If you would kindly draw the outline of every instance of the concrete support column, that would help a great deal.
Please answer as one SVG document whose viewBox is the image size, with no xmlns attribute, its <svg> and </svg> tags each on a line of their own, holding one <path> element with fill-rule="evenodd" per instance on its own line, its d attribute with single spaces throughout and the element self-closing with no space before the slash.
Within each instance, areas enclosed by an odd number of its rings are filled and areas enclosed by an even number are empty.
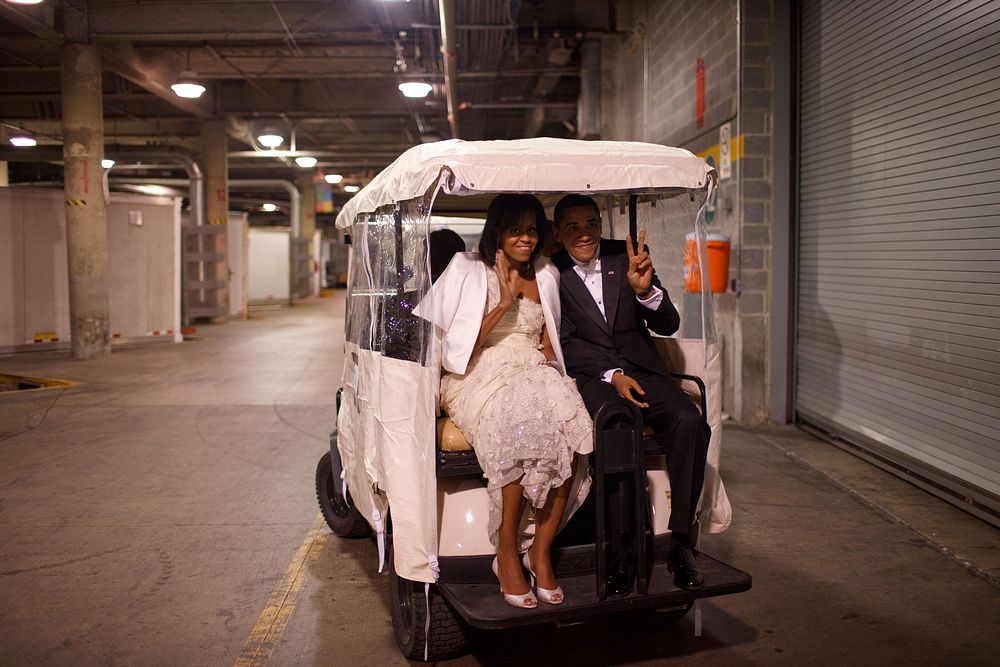
<svg viewBox="0 0 1000 667">
<path fill-rule="evenodd" d="M 205 219 L 208 224 L 220 226 L 223 230 L 227 230 L 228 209 L 228 140 L 225 120 L 204 120 L 201 125 L 201 136 L 202 158 L 205 180 Z M 224 281 L 227 287 L 215 291 L 218 306 L 223 309 L 225 316 L 229 313 L 229 295 L 228 284 L 230 279 L 229 270 L 227 232 L 223 232 L 210 238 L 215 239 L 215 247 L 205 248 L 205 252 L 221 253 L 223 259 L 214 264 L 215 273 L 207 278 Z"/>
<path fill-rule="evenodd" d="M 300 193 L 300 213 L 301 219 L 300 238 L 312 240 L 316 226 L 316 189 L 313 177 L 313 172 L 310 170 L 297 178 L 296 185 Z M 308 262 L 299 269 L 305 273 L 298 274 L 297 291 L 300 297 L 316 293 L 314 286 L 316 277 L 318 273 L 318 263 L 312 256 L 312 246 L 311 241 L 308 247 L 310 253 Z"/>
<path fill-rule="evenodd" d="M 104 156 L 101 58 L 95 46 L 84 44 L 69 44 L 63 47 L 61 62 L 62 127 L 64 143 L 64 169 L 71 339 L 73 358 L 87 359 L 105 356 L 110 353 L 108 281 L 108 254 L 106 208 L 103 194 L 101 162 Z"/>
<path fill-rule="evenodd" d="M 310 170 L 308 173 L 300 175 L 296 182 L 296 185 L 300 192 L 301 198 L 301 204 L 300 209 L 301 221 L 300 236 L 303 238 L 312 238 L 315 231 L 316 224 L 316 190 L 313 178 L 313 174 Z"/>
</svg>

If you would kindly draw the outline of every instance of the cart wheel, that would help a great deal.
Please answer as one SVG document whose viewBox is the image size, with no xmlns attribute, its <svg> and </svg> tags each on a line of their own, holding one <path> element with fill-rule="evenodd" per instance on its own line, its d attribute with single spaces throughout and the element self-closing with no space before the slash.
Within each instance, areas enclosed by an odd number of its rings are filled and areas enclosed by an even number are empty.
<svg viewBox="0 0 1000 667">
<path fill-rule="evenodd" d="M 371 529 L 367 522 L 350 501 L 350 491 L 348 490 L 346 499 L 337 489 L 333 475 L 333 464 L 331 453 L 327 451 L 318 462 L 316 473 L 316 489 L 317 497 L 321 511 L 328 525 L 335 534 L 343 538 L 357 538 L 366 537 L 371 534 Z M 336 468 L 340 469 L 339 460 Z"/>
<path fill-rule="evenodd" d="M 425 642 L 425 623 L 427 618 L 428 604 L 423 583 L 411 581 L 397 575 L 393 563 L 393 555 L 390 549 L 388 557 L 392 623 L 396 640 L 402 655 L 409 660 L 432 662 L 457 656 L 468 652 L 468 643 L 463 624 L 439 592 L 436 585 L 431 585 L 429 590 L 430 630 L 429 642 Z"/>
</svg>

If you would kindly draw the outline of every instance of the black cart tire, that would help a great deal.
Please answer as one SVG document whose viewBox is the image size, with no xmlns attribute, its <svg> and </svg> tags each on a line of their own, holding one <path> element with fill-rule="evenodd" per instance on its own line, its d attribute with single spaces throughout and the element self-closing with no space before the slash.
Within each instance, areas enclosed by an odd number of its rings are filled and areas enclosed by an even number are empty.
<svg viewBox="0 0 1000 667">
<path fill-rule="evenodd" d="M 388 556 L 389 566 L 390 599 L 393 630 L 399 649 L 407 660 L 432 662 L 458 656 L 467 652 L 469 645 L 464 625 L 433 583 L 429 586 L 430 630 L 429 642 L 425 641 L 425 625 L 428 607 L 425 595 L 425 584 L 408 580 L 398 576 L 394 568 L 391 550 Z"/>
<path fill-rule="evenodd" d="M 678 607 L 670 607 L 651 610 L 651 614 L 660 622 L 674 622 L 679 620 L 686 616 L 694 606 L 694 601 L 690 601 L 683 605 Z"/>
<path fill-rule="evenodd" d="M 330 452 L 326 452 L 319 460 L 316 471 L 316 487 L 317 499 L 323 516 L 333 533 L 343 538 L 361 538 L 371 536 L 371 529 L 368 523 L 351 502 L 349 489 L 345 497 L 337 489 L 333 476 L 333 463 Z"/>
</svg>

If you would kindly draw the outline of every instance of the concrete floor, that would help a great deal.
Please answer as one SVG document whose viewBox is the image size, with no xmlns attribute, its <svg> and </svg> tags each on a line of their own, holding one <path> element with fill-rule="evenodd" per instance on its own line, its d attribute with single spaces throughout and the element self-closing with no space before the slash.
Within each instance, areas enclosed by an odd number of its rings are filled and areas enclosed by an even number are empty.
<svg viewBox="0 0 1000 667">
<path fill-rule="evenodd" d="M 343 294 L 292 308 L 257 312 L 251 320 L 201 328 L 189 343 L 117 350 L 106 360 L 78 362 L 59 352 L 0 357 L 0 372 L 77 380 L 69 389 L 0 395 L 0 665 L 402 665 L 389 621 L 387 576 L 376 572 L 376 551 L 371 540 L 341 541 L 318 523 L 312 476 L 334 420 L 334 397 L 341 373 Z M 597 624 L 476 634 L 474 652 L 448 665 L 627 665 L 876 664 L 997 665 L 1000 654 L 1000 531 L 795 428 L 748 429 L 731 426 L 726 431 L 722 473 L 734 506 L 734 526 L 725 534 L 705 537 L 704 550 L 754 575 L 752 591 L 705 602 L 703 637 L 693 637 L 693 615 L 669 623 L 654 613 L 624 614 Z"/>
</svg>

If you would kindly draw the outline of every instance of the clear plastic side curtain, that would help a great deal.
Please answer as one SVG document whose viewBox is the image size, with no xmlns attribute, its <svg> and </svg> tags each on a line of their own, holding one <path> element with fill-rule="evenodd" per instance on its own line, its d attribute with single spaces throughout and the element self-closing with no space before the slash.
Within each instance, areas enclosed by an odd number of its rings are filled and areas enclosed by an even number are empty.
<svg viewBox="0 0 1000 667">
<path fill-rule="evenodd" d="M 699 278 L 708 275 L 705 248 L 706 228 L 702 212 L 707 195 L 707 190 L 683 190 L 672 193 L 640 195 L 636 209 L 636 230 L 646 232 L 645 237 L 656 274 L 681 318 L 681 326 L 677 336 L 689 339 L 702 339 L 709 343 L 717 342 L 711 289 L 708 281 Z M 606 196 L 600 202 L 607 232 L 611 238 L 625 239 L 629 232 L 628 196 Z"/>
<path fill-rule="evenodd" d="M 349 276 L 346 333 L 348 352 L 344 375 L 344 395 L 338 422 L 340 426 L 340 448 L 351 487 L 359 508 L 369 509 L 376 530 L 384 524 L 386 510 L 391 512 L 394 534 L 393 562 L 400 576 L 414 581 L 436 581 L 436 483 L 434 471 L 435 403 L 437 369 L 428 364 L 431 333 L 426 323 L 411 313 L 430 285 L 428 265 L 429 198 L 419 198 L 360 215 L 352 227 L 352 256 Z"/>
<path fill-rule="evenodd" d="M 412 315 L 412 310 L 429 288 L 430 278 L 427 261 L 429 224 L 428 198 L 420 198 L 359 216 L 352 227 L 353 256 L 349 272 L 346 339 L 363 349 L 375 351 L 386 357 L 425 364 L 430 340 L 430 332 L 425 321 Z"/>
<path fill-rule="evenodd" d="M 646 230 L 645 239 L 658 277 L 669 298 L 680 314 L 680 330 L 670 338 L 653 338 L 672 371 L 697 376 L 704 381 L 706 388 L 706 419 L 712 430 L 702 497 L 699 509 L 699 524 L 706 533 L 717 533 L 728 529 L 732 518 L 731 506 L 720 475 L 720 463 L 722 443 L 722 384 L 720 349 L 715 327 L 714 309 L 706 250 L 707 228 L 704 219 L 704 205 L 710 193 L 709 189 L 640 195 L 636 208 L 636 230 Z M 609 236 L 623 240 L 629 232 L 629 196 L 608 196 L 599 201 Z M 697 402 L 700 393 L 694 383 L 685 380 L 680 386 Z"/>
</svg>

